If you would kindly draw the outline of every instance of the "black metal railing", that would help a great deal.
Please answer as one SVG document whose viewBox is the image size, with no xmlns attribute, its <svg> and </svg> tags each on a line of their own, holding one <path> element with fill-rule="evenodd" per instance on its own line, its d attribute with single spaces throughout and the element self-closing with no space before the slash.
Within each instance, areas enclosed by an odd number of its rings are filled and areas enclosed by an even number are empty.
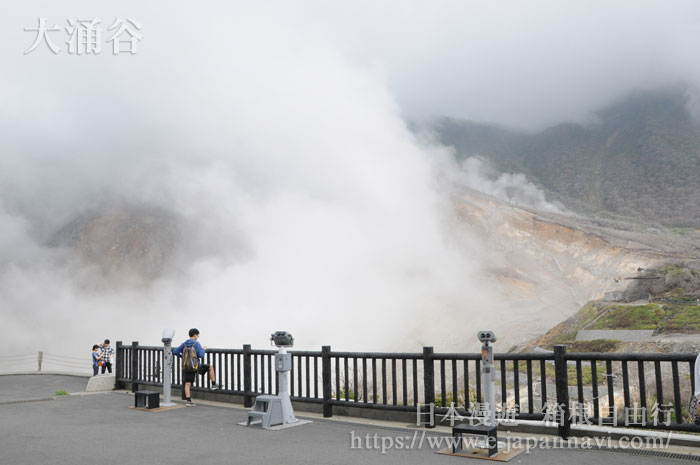
<svg viewBox="0 0 700 465">
<path fill-rule="evenodd" d="M 560 436 L 568 437 L 571 423 L 578 423 L 700 432 L 700 425 L 690 422 L 689 400 L 696 387 L 693 376 L 696 354 L 567 353 L 565 346 L 555 346 L 553 352 L 522 354 L 495 354 L 496 374 L 496 401 L 500 414 L 515 420 L 549 420 L 558 424 Z M 332 416 L 334 406 L 406 412 L 418 412 L 432 404 L 434 414 L 439 415 L 452 411 L 463 416 L 478 416 L 484 399 L 481 378 L 481 354 L 457 353 L 434 353 L 431 346 L 419 353 L 335 352 L 325 345 L 321 351 L 291 351 L 290 396 L 293 401 L 322 404 L 324 416 Z M 239 349 L 208 349 L 205 361 L 215 367 L 216 378 L 222 393 L 242 396 L 246 407 L 251 407 L 257 394 L 278 394 L 279 388 L 274 363 L 275 350 L 253 350 L 249 344 Z M 117 341 L 116 375 L 118 383 L 129 382 L 134 391 L 141 385 L 162 386 L 163 347 L 159 346 L 139 346 L 138 341 L 126 346 Z M 174 363 L 170 383 L 181 388 L 182 376 L 180 363 Z M 193 387 L 195 391 L 210 388 L 208 376 L 197 376 Z"/>
</svg>

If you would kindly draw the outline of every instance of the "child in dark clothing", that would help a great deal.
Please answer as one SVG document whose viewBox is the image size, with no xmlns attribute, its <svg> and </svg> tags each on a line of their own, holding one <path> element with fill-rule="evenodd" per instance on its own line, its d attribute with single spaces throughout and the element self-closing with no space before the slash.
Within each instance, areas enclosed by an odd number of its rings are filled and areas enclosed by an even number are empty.
<svg viewBox="0 0 700 465">
<path fill-rule="evenodd" d="M 93 376 L 97 376 L 99 367 L 99 363 L 102 359 L 102 357 L 100 353 L 100 349 L 99 345 L 93 345 L 92 354 L 93 372 Z"/>
</svg>

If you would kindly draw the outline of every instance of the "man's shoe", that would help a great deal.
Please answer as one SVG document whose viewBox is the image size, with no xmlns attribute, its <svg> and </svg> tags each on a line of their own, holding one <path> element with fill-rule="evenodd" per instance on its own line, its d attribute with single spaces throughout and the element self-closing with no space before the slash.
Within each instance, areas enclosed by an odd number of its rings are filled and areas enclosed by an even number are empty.
<svg viewBox="0 0 700 465">
<path fill-rule="evenodd" d="M 221 385 L 219 384 L 213 383 L 210 389 L 214 391 L 221 389 Z"/>
<path fill-rule="evenodd" d="M 195 402 L 189 401 L 184 404 L 188 407 L 193 407 L 197 404 L 193 403 Z"/>
</svg>

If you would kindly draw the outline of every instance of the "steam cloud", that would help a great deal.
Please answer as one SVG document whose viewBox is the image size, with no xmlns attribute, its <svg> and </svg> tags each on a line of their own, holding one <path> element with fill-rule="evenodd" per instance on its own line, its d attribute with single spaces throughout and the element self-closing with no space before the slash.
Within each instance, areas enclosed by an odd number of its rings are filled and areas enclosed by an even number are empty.
<svg viewBox="0 0 700 465">
<path fill-rule="evenodd" d="M 305 348 L 327 344 L 348 349 L 414 348 L 421 344 L 454 347 L 476 331 L 472 315 L 479 308 L 482 326 L 498 325 L 509 311 L 482 270 L 488 256 L 477 239 L 456 228 L 449 197 L 457 183 L 512 201 L 522 201 L 536 208 L 550 208 L 541 193 L 518 176 L 487 179 L 480 161 L 469 159 L 459 172 L 446 148 L 424 142 L 405 127 L 405 113 L 434 113 L 437 109 L 423 105 L 442 86 L 415 82 L 428 78 L 407 55 L 421 56 L 439 48 L 431 38 L 425 50 L 416 46 L 457 4 L 440 4 L 434 15 L 400 9 L 390 21 L 389 6 L 360 5 L 346 16 L 314 1 L 301 8 L 279 4 L 256 7 L 225 2 L 204 6 L 168 4 L 167 11 L 132 1 L 115 5 L 76 1 L 15 6 L 2 20 L 0 94 L 3 149 L 0 158 L 0 305 L 7 343 L 18 352 L 42 349 L 81 355 L 103 337 L 155 344 L 163 326 L 176 327 L 179 339 L 190 326 L 198 326 L 208 346 L 263 345 L 270 331 L 287 328 Z M 153 206 L 175 214 L 183 231 L 172 270 L 146 288 L 91 289 L 85 285 L 97 271 L 79 266 L 67 249 L 46 246 L 53 233 L 81 213 L 112 202 Z M 34 26 L 39 15 L 60 24 L 73 15 L 102 18 L 105 23 L 125 14 L 145 24 L 139 54 L 132 56 L 50 54 L 45 48 L 22 56 L 33 37 L 21 29 Z M 483 113 L 484 103 L 477 98 L 464 115 L 500 119 L 506 112 Z M 540 114 L 539 123 L 562 115 L 561 108 Z M 387 27 L 363 23 L 368 15 L 377 15 Z M 422 66 L 442 71 L 447 60 Z M 396 43 L 421 30 L 401 48 Z M 453 105 L 443 106 L 444 114 L 454 116 Z M 411 29 L 423 17 L 427 28 Z M 518 125 L 520 120 L 502 118 L 504 123 Z M 379 29 L 393 36 L 381 41 Z M 458 7 L 472 21 L 468 7 Z M 586 114 L 580 107 L 566 114 Z M 616 90 L 596 93 L 607 98 Z M 476 9 L 481 16 L 495 13 Z M 419 86 L 422 92 L 406 97 Z"/>
<path fill-rule="evenodd" d="M 541 211 L 564 214 L 564 209 L 548 201 L 543 191 L 527 180 L 526 176 L 520 173 L 497 173 L 483 159 L 476 157 L 469 157 L 460 163 L 459 168 L 453 171 L 454 182 L 456 187 L 467 187 L 519 206 Z"/>
</svg>

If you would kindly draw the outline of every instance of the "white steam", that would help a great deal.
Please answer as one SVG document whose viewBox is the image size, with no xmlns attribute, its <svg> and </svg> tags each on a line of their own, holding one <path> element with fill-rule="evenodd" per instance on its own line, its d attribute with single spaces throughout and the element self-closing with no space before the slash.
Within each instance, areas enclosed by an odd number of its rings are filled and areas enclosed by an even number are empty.
<svg viewBox="0 0 700 465">
<path fill-rule="evenodd" d="M 564 213 L 563 207 L 558 206 L 548 201 L 543 191 L 529 181 L 523 173 L 498 173 L 482 159 L 477 157 L 469 157 L 461 162 L 458 170 L 453 171 L 454 181 L 458 187 L 466 187 L 518 206 L 551 213 Z"/>
<path fill-rule="evenodd" d="M 197 326 L 208 346 L 264 345 L 271 330 L 286 329 L 294 333 L 302 348 L 324 345 L 357 350 L 418 347 L 420 343 L 449 347 L 477 329 L 470 322 L 471 308 L 491 308 L 491 323 L 497 322 L 496 292 L 481 275 L 477 240 L 454 234 L 451 206 L 435 171 L 450 155 L 444 148 L 421 146 L 406 126 L 379 70 L 353 62 L 339 53 L 330 42 L 299 27 L 294 18 L 269 17 L 266 11 L 239 11 L 232 18 L 183 11 L 164 18 L 132 4 L 136 18 L 147 26 L 141 52 L 134 57 L 22 56 L 2 79 L 6 149 L 0 162 L 2 262 L 0 266 L 0 304 L 9 345 L 19 353 L 38 349 L 76 356 L 103 338 L 157 344 L 162 327 L 173 326 L 181 339 L 189 327 Z M 92 289 L 86 284 L 97 270 L 79 266 L 69 250 L 49 248 L 45 243 L 54 231 L 88 208 L 98 208 L 113 200 L 156 206 L 175 213 L 186 232 L 178 246 L 179 266 L 145 289 Z M 214 40 L 204 31 L 227 30 Z"/>
<path fill-rule="evenodd" d="M 281 328 L 293 332 L 302 348 L 318 348 L 322 343 L 353 350 L 414 349 L 423 344 L 460 349 L 481 327 L 497 330 L 510 319 L 510 308 L 483 270 L 491 256 L 479 240 L 456 227 L 450 197 L 456 183 L 508 200 L 548 210 L 543 194 L 516 174 L 489 178 L 478 160 L 467 160 L 452 184 L 453 168 L 448 149 L 419 141 L 407 128 L 391 85 L 399 68 L 386 69 L 376 57 L 361 59 L 361 24 L 334 26 L 339 16 L 317 3 L 303 9 L 286 3 L 258 5 L 225 2 L 157 4 L 131 1 L 114 4 L 77 1 L 16 4 L 0 20 L 5 40 L 0 40 L 0 138 L 0 308 L 6 345 L 20 353 L 38 349 L 80 356 L 102 338 L 156 344 L 164 326 L 176 327 L 180 339 L 188 328 L 197 326 L 208 346 L 264 345 L 270 332 Z M 98 271 L 78 264 L 70 250 L 47 247 L 47 241 L 57 230 L 83 212 L 114 202 L 158 207 L 176 215 L 184 232 L 171 270 L 147 288 L 111 290 L 86 285 Z M 105 24 L 124 15 L 142 22 L 144 39 L 136 56 L 114 56 L 105 51 L 99 56 L 52 55 L 45 47 L 23 56 L 33 37 L 22 29 L 35 26 L 39 16 L 64 26 L 66 18 L 100 16 Z"/>
</svg>

